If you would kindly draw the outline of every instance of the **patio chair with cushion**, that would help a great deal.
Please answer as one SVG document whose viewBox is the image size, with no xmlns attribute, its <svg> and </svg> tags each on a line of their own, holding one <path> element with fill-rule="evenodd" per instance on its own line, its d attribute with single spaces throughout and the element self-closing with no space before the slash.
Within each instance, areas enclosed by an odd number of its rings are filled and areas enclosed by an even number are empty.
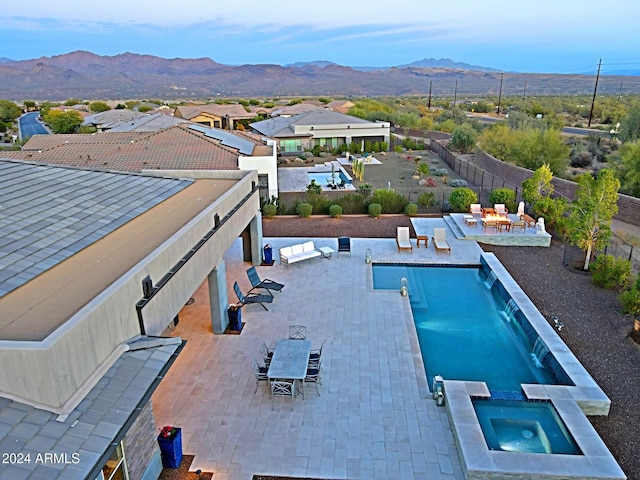
<svg viewBox="0 0 640 480">
<path fill-rule="evenodd" d="M 511 232 L 514 232 L 516 228 L 521 228 L 524 232 L 526 229 L 527 224 L 524 219 L 519 219 L 514 221 L 513 221 L 511 225 Z"/>
<path fill-rule="evenodd" d="M 412 245 L 410 241 L 409 227 L 397 227 L 397 233 L 396 240 L 399 251 L 405 249 L 408 250 L 412 250 Z"/>
<path fill-rule="evenodd" d="M 507 217 L 508 215 L 508 210 L 505 205 L 506 204 L 495 204 L 494 206 L 495 214 L 500 216 Z"/>
<path fill-rule="evenodd" d="M 481 204 L 470 204 L 470 209 L 469 213 L 472 215 L 476 214 L 478 215 L 482 215 L 482 209 Z"/>
<path fill-rule="evenodd" d="M 255 289 L 261 288 L 267 290 L 272 297 L 273 295 L 271 290 L 280 291 L 284 288 L 284 284 L 279 283 L 269 279 L 268 278 L 261 280 L 257 272 L 256 268 L 252 265 L 246 272 L 252 286 L 248 293 L 250 293 Z"/>
<path fill-rule="evenodd" d="M 341 253 L 346 253 L 351 254 L 351 241 L 350 237 L 339 237 L 338 240 L 338 254 Z"/>
<path fill-rule="evenodd" d="M 293 325 L 289 326 L 289 339 L 300 340 L 305 340 L 306 338 L 306 326 L 300 325 Z"/>
<path fill-rule="evenodd" d="M 320 363 L 321 359 L 323 346 L 324 342 L 323 342 L 318 350 L 311 350 L 309 360 L 308 367 L 311 368 L 319 368 Z"/>
<path fill-rule="evenodd" d="M 264 303 L 272 303 L 274 297 L 270 295 L 256 294 L 250 293 L 245 296 L 241 291 L 239 286 L 237 282 L 234 282 L 233 288 L 236 295 L 242 307 L 243 306 L 253 303 L 258 303 L 266 310 L 268 310 Z"/>
<path fill-rule="evenodd" d="M 258 385 L 259 387 L 259 382 L 263 381 L 268 384 L 269 379 L 267 375 L 268 367 L 260 365 L 257 359 L 254 357 L 252 364 L 252 369 L 254 374 L 256 378 L 256 388 L 253 394 L 257 393 Z"/>
<path fill-rule="evenodd" d="M 432 238 L 434 245 L 436 249 L 436 254 L 440 251 L 447 251 L 450 255 L 451 249 L 446 239 L 446 232 L 445 228 L 434 228 L 434 234 Z"/>
<path fill-rule="evenodd" d="M 272 358 L 274 353 L 274 348 L 272 348 L 268 347 L 266 343 L 264 341 L 263 343 L 260 350 L 262 357 L 266 366 L 269 367 Z"/>
<path fill-rule="evenodd" d="M 293 404 L 295 397 L 295 386 L 294 382 L 284 381 L 279 380 L 277 381 L 271 381 L 271 389 L 272 409 L 273 411 L 273 401 L 274 397 L 281 396 L 290 396 L 292 400 L 291 403 L 291 410 L 293 410 Z"/>
<path fill-rule="evenodd" d="M 308 368 L 306 375 L 304 379 L 304 383 L 311 383 L 315 384 L 316 390 L 319 397 L 320 395 L 318 385 L 321 385 L 319 364 L 317 368 Z"/>
</svg>

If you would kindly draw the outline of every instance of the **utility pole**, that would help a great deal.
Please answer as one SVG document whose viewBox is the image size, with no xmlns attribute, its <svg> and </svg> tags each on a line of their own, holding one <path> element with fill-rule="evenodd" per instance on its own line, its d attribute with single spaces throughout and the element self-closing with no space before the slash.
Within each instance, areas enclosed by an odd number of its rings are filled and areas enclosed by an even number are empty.
<svg viewBox="0 0 640 480">
<path fill-rule="evenodd" d="M 457 97 L 457 84 L 458 82 L 456 78 L 455 85 L 454 94 L 454 98 L 452 110 L 456 109 L 455 108 Z"/>
<path fill-rule="evenodd" d="M 429 93 L 428 100 L 428 108 L 431 109 L 431 105 L 432 87 L 432 81 L 430 81 Z"/>
<path fill-rule="evenodd" d="M 601 58 L 599 61 L 596 79 L 593 96 L 592 101 L 589 118 L 588 123 L 588 128 L 590 128 L 592 119 L 595 100 L 596 96 L 599 77 L 600 70 L 601 66 Z"/>
<path fill-rule="evenodd" d="M 498 117 L 500 115 L 501 99 L 502 92 L 503 78 L 503 74 L 501 74 L 500 85 L 499 96 L 498 100 L 497 113 Z"/>
<path fill-rule="evenodd" d="M 620 84 L 620 88 L 618 98 L 618 102 L 620 102 L 622 93 L 623 80 L 622 82 L 621 80 Z"/>
<path fill-rule="evenodd" d="M 525 80 L 524 85 L 524 86 L 522 98 L 523 102 L 525 99 L 526 93 L 526 89 L 527 83 Z"/>
</svg>

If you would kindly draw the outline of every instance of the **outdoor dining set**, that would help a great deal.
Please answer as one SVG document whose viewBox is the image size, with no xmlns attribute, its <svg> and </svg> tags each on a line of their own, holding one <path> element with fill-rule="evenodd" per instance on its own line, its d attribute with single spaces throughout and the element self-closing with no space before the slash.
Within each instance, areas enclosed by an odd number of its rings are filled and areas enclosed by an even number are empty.
<svg viewBox="0 0 640 480">
<path fill-rule="evenodd" d="M 261 347 L 259 357 L 254 357 L 252 367 L 256 380 L 255 394 L 261 381 L 268 385 L 273 407 L 273 400 L 277 397 L 290 397 L 292 411 L 294 400 L 299 393 L 304 400 L 305 392 L 305 385 L 311 383 L 315 385 L 317 394 L 320 395 L 318 385 L 321 385 L 320 372 L 323 344 L 318 349 L 312 350 L 311 341 L 307 339 L 306 333 L 307 329 L 305 325 L 290 325 L 288 338 L 279 339 L 274 346 L 270 348 L 265 342 Z"/>
</svg>

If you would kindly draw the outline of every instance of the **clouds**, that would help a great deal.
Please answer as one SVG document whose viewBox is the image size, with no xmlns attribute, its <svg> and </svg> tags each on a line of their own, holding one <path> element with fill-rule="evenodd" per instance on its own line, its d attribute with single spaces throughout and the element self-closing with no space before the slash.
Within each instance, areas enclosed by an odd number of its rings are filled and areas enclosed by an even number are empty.
<svg viewBox="0 0 640 480">
<path fill-rule="evenodd" d="M 453 60 L 511 70 L 527 71 L 527 65 L 543 65 L 555 58 L 554 70 L 565 61 L 570 69 L 576 64 L 597 63 L 598 58 L 609 55 L 627 59 L 640 49 L 640 41 L 632 23 L 640 14 L 640 2 L 628 2 L 624 9 L 604 8 L 593 0 L 541 0 L 534 2 L 458 0 L 454 2 L 422 0 L 371 1 L 367 3 L 326 0 L 313 6 L 289 0 L 226 2 L 211 0 L 182 0 L 178 2 L 151 0 L 112 0 L 105 2 L 32 0 L 28 3 L 12 2 L 3 6 L 3 28 L 14 40 L 10 46 L 0 46 L 0 56 L 18 59 L 58 54 L 80 49 L 111 55 L 128 51 L 168 57 L 192 57 L 209 56 L 220 63 L 290 63 L 322 59 L 349 65 L 387 66 L 408 63 L 427 57 L 449 57 Z"/>
</svg>

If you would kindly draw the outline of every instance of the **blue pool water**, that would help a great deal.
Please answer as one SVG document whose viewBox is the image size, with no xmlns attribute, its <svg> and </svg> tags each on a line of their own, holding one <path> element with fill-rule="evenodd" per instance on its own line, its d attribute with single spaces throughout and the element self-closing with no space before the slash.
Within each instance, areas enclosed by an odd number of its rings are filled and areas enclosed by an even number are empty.
<svg viewBox="0 0 640 480">
<path fill-rule="evenodd" d="M 532 402 L 474 399 L 472 402 L 489 449 L 516 452 L 581 455 L 582 453 L 551 403 L 545 402 Z"/>
<path fill-rule="evenodd" d="M 434 374 L 450 380 L 485 381 L 491 391 L 520 392 L 522 383 L 543 384 L 554 384 L 563 383 L 544 365 L 551 355 L 539 339 L 531 338 L 531 326 L 526 324 L 528 334 L 523 330 L 521 317 L 515 322 L 513 303 L 505 302 L 494 288 L 488 288 L 488 282 L 480 273 L 479 267 L 470 268 L 432 267 L 375 264 L 373 268 L 373 288 L 399 290 L 402 276 L 408 279 L 410 301 L 427 376 L 431 387 Z"/>
<path fill-rule="evenodd" d="M 332 173 L 330 171 L 326 172 L 308 172 L 309 181 L 314 180 L 318 184 L 322 186 L 326 186 L 331 181 L 331 177 Z M 343 180 L 347 183 L 352 183 L 341 171 L 335 171 L 335 182 L 338 183 Z"/>
</svg>

